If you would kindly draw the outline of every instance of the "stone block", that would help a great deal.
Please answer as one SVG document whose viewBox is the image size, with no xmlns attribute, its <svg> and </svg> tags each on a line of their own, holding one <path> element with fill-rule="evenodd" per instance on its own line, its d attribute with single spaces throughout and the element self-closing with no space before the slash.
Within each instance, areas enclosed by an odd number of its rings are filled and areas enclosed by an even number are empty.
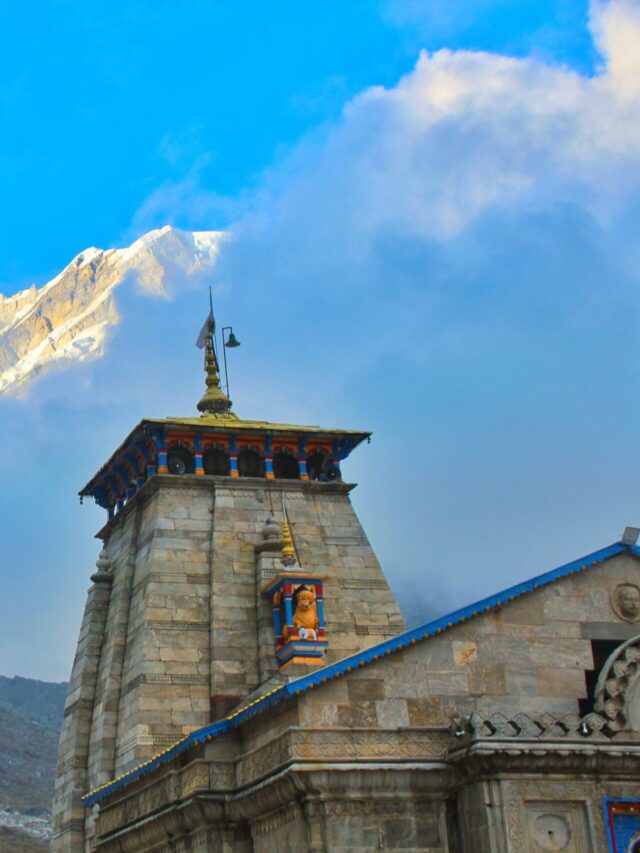
<svg viewBox="0 0 640 853">
<path fill-rule="evenodd" d="M 494 664 L 496 665 L 478 668 L 476 667 L 469 671 L 469 690 L 474 695 L 482 695 L 486 694 L 503 695 L 507 692 L 506 671 L 506 664 Z"/>
<path fill-rule="evenodd" d="M 211 529 L 211 521 L 204 519 L 194 519 L 191 512 L 189 519 L 178 519 L 174 521 L 176 531 L 181 531 L 193 533 L 208 533 Z"/>
<path fill-rule="evenodd" d="M 580 596 L 566 594 L 567 587 L 559 583 L 554 590 L 557 594 L 545 597 L 545 618 L 561 621 L 573 621 L 577 622 L 596 621 L 605 621 L 611 618 L 612 614 L 607 590 L 595 590 Z"/>
<path fill-rule="evenodd" d="M 532 640 L 529 644 L 531 661 L 535 665 L 542 667 L 552 665 L 557 668 L 574 668 L 592 669 L 593 663 L 591 644 L 585 640 L 564 639 L 551 641 L 539 640 Z"/>
<path fill-rule="evenodd" d="M 376 712 L 379 724 L 383 728 L 401 728 L 410 726 L 410 720 L 407 703 L 406 699 L 386 699 L 376 703 Z"/>
<path fill-rule="evenodd" d="M 469 693 L 469 682 L 467 670 L 457 670 L 453 671 L 429 672 L 427 682 L 428 694 L 435 695 L 453 696 L 466 695 Z"/>
<path fill-rule="evenodd" d="M 574 714 L 578 711 L 577 700 L 560 697 L 520 696 L 486 696 L 476 699 L 478 712 L 490 714 L 499 712 L 508 716 L 522 712 L 533 715 L 547 713 L 561 715 Z"/>
<path fill-rule="evenodd" d="M 337 717 L 339 725 L 354 728 L 368 728 L 377 726 L 378 722 L 375 702 L 360 702 L 347 705 L 337 705 Z"/>
<path fill-rule="evenodd" d="M 453 668 L 454 664 L 454 660 L 452 640 L 448 638 L 430 638 L 420 643 L 416 650 L 416 656 L 420 661 L 424 665 L 431 669 Z"/>
<path fill-rule="evenodd" d="M 540 696 L 565 697 L 571 697 L 582 698 L 586 697 L 586 683 L 583 669 L 555 668 L 545 668 L 538 669 L 538 689 Z"/>
<path fill-rule="evenodd" d="M 384 698 L 384 682 L 382 679 L 362 678 L 348 678 L 347 684 L 349 700 L 357 702 L 362 701 L 372 701 Z"/>
<path fill-rule="evenodd" d="M 427 697 L 429 698 L 411 699 L 406 699 L 406 707 L 410 725 L 415 726 L 425 726 L 442 725 L 444 716 L 444 705 L 441 697 Z"/>
<path fill-rule="evenodd" d="M 504 605 L 496 614 L 498 623 L 504 626 L 504 630 L 507 631 L 509 623 L 513 623 L 527 625 L 540 625 L 544 624 L 545 618 L 545 611 L 544 606 L 545 600 L 544 593 L 537 592 L 533 592 Z"/>
<path fill-rule="evenodd" d="M 477 643 L 472 641 L 453 641 L 452 646 L 453 651 L 454 663 L 457 666 L 467 666 L 474 663 L 477 659 Z"/>
<path fill-rule="evenodd" d="M 634 637 L 640 632 L 640 627 L 637 623 L 609 622 L 589 622 L 580 624 L 580 636 L 590 639 L 616 640 L 621 642 Z"/>
<path fill-rule="evenodd" d="M 304 701 L 310 703 L 330 703 L 339 704 L 348 702 L 349 697 L 347 684 L 348 678 L 338 678 L 321 685 L 305 694 Z"/>
<path fill-rule="evenodd" d="M 518 695 L 533 696 L 538 695 L 538 670 L 534 668 L 521 668 L 505 667 L 507 693 L 512 696 Z"/>
<path fill-rule="evenodd" d="M 483 635 L 478 638 L 478 656 L 480 665 L 490 665 L 496 663 L 503 663 L 513 665 L 519 664 L 530 665 L 529 645 L 526 639 L 519 637 L 515 637 L 495 635 Z"/>
<path fill-rule="evenodd" d="M 200 653 L 198 649 L 188 648 L 176 648 L 174 645 L 169 647 L 160 647 L 160 659 L 163 661 L 190 661 L 197 662 L 200 658 Z"/>
</svg>

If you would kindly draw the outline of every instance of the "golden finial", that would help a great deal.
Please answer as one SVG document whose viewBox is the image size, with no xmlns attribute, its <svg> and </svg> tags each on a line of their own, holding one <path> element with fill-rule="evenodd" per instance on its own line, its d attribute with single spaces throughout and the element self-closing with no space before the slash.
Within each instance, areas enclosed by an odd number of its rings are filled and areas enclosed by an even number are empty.
<svg viewBox="0 0 640 853">
<path fill-rule="evenodd" d="M 205 345 L 205 382 L 207 387 L 197 406 L 198 410 L 204 414 L 219 415 L 229 413 L 232 403 L 221 389 L 217 361 L 214 348 L 213 339 L 214 325 L 211 319 Z"/>
<path fill-rule="evenodd" d="M 292 566 L 296 561 L 295 548 L 294 548 L 292 535 L 289 523 L 285 514 L 282 524 L 282 555 L 281 562 L 286 566 Z"/>
</svg>

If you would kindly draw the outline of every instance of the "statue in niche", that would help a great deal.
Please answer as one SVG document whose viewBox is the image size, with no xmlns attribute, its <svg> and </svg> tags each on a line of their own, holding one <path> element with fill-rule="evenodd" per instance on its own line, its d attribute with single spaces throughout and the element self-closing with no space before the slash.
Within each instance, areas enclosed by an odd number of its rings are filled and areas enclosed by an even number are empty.
<svg viewBox="0 0 640 853">
<path fill-rule="evenodd" d="M 614 591 L 612 597 L 612 605 L 614 610 L 618 616 L 626 621 L 633 622 L 637 621 L 640 616 L 640 588 L 634 584 L 630 583 L 622 583 L 617 586 Z"/>
<path fill-rule="evenodd" d="M 301 584 L 297 589 L 293 597 L 293 624 L 297 632 L 299 639 L 317 641 L 318 637 L 319 620 L 317 610 L 316 598 L 314 590 Z M 288 637 L 288 632 L 285 625 L 283 631 L 283 637 L 286 643 Z"/>
</svg>

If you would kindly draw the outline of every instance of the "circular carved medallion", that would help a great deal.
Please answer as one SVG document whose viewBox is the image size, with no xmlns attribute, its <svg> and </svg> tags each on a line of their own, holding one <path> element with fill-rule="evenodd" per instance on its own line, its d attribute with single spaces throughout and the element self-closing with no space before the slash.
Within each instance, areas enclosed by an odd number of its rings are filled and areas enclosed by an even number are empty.
<svg viewBox="0 0 640 853">
<path fill-rule="evenodd" d="M 559 851 L 566 850 L 571 840 L 571 828 L 566 818 L 560 815 L 549 813 L 537 815 L 532 830 L 533 839 L 539 850 L 546 851 Z"/>
<path fill-rule="evenodd" d="M 640 619 L 640 588 L 635 584 L 626 582 L 617 585 L 612 594 L 611 601 L 614 612 L 625 621 L 634 622 Z"/>
</svg>

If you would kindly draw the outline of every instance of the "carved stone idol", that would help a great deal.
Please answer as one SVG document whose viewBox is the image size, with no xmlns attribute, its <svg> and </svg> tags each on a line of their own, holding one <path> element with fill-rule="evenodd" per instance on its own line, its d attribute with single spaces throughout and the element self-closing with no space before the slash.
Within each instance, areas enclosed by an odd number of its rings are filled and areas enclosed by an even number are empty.
<svg viewBox="0 0 640 853">
<path fill-rule="evenodd" d="M 637 585 L 630 583 L 622 583 L 617 586 L 613 592 L 612 597 L 612 606 L 616 614 L 625 621 L 634 622 L 640 618 L 640 589 Z"/>
</svg>

